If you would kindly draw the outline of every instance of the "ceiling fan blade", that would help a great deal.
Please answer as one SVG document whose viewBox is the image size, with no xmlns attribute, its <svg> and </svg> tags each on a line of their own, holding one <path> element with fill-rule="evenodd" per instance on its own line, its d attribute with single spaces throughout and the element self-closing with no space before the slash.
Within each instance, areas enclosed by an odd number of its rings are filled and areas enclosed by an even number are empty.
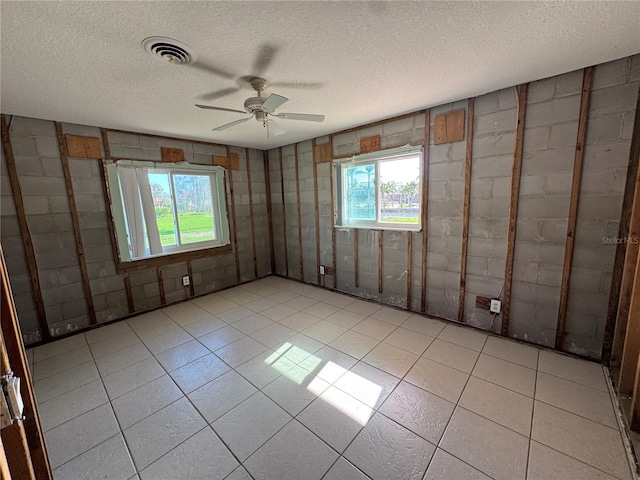
<svg viewBox="0 0 640 480">
<path fill-rule="evenodd" d="M 270 132 L 271 134 L 272 132 L 273 136 L 278 136 L 282 135 L 286 133 L 284 129 L 274 121 L 269 119 L 268 121 L 267 119 L 268 136 Z"/>
<path fill-rule="evenodd" d="M 211 101 L 234 93 L 240 90 L 237 86 L 234 88 L 227 88 L 199 96 L 198 99 L 206 101 Z"/>
<path fill-rule="evenodd" d="M 271 94 L 266 100 L 262 106 L 263 109 L 272 112 L 281 105 L 288 101 L 288 98 L 275 94 Z"/>
<path fill-rule="evenodd" d="M 230 112 L 246 114 L 248 112 L 238 110 L 219 107 L 203 105 L 199 104 L 195 104 L 196 107 L 203 109 L 209 110 L 226 111 Z"/>
<path fill-rule="evenodd" d="M 227 129 L 234 126 L 245 122 L 249 120 L 254 116 L 252 114 L 252 116 L 231 122 L 215 128 L 211 130 L 214 131 L 219 131 Z"/>
<path fill-rule="evenodd" d="M 253 67 L 253 74 L 256 76 L 260 76 L 266 71 L 273 61 L 277 52 L 278 52 L 279 48 L 275 46 L 267 44 L 261 45 L 254 62 Z"/>
<path fill-rule="evenodd" d="M 280 118 L 285 119 L 298 120 L 318 122 L 322 122 L 324 119 L 324 115 L 305 114 L 295 113 L 281 113 L 274 115 Z"/>
</svg>

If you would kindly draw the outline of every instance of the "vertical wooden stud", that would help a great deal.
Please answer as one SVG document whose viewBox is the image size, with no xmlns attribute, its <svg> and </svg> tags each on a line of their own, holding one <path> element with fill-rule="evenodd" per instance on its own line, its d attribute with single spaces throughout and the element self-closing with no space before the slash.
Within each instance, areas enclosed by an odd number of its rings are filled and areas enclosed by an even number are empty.
<svg viewBox="0 0 640 480">
<path fill-rule="evenodd" d="M 300 190 L 299 167 L 299 163 L 298 146 L 297 142 L 294 146 L 294 155 L 295 167 L 296 187 L 297 209 L 298 229 L 299 251 L 299 268 L 300 280 L 304 282 L 304 272 L 303 249 L 303 236 L 301 220 L 301 211 Z"/>
<path fill-rule="evenodd" d="M 465 165 L 465 174 L 462 228 L 462 246 L 461 257 L 460 280 L 458 318 L 458 322 L 464 322 L 464 307 L 466 284 L 467 254 L 468 250 L 469 223 L 470 203 L 471 174 L 472 164 L 473 129 L 474 111 L 474 99 L 469 97 L 467 111 L 467 135 Z"/>
<path fill-rule="evenodd" d="M 354 284 L 356 288 L 359 288 L 359 229 L 353 229 L 354 235 L 354 274 L 355 278 L 354 279 Z"/>
<path fill-rule="evenodd" d="M 314 137 L 312 140 L 312 155 L 313 159 L 312 164 L 313 169 L 314 191 L 314 202 L 315 226 L 316 248 L 316 256 L 317 284 L 320 285 L 321 283 L 320 267 L 321 263 L 320 246 L 320 236 L 319 213 L 319 200 L 318 187 L 317 164 L 320 161 L 317 157 L 316 141 Z"/>
<path fill-rule="evenodd" d="M 428 198 L 429 176 L 429 162 L 430 140 L 430 109 L 425 109 L 424 152 L 423 150 L 422 186 L 422 238 L 421 253 L 422 257 L 421 268 L 421 298 L 420 309 L 422 313 L 425 313 L 427 308 L 427 272 L 428 264 L 427 260 L 428 246 Z"/>
<path fill-rule="evenodd" d="M 60 122 L 54 122 L 56 130 L 61 160 L 67 191 L 74 236 L 82 280 L 82 286 L 87 305 L 90 324 L 94 326 L 97 322 L 87 265 L 84 249 L 75 197 L 68 157 L 67 146 Z"/>
<path fill-rule="evenodd" d="M 237 228 L 236 214 L 235 203 L 235 197 L 233 179 L 233 170 L 230 166 L 227 171 L 229 175 L 229 190 L 231 202 L 231 212 L 233 229 L 232 229 L 234 248 L 234 252 L 236 272 L 236 279 L 237 283 L 240 283 L 241 276 L 240 271 L 240 264 L 238 247 Z M 227 156 L 231 166 L 231 152 L 229 147 L 227 145 Z"/>
<path fill-rule="evenodd" d="M 503 308 L 503 317 L 501 327 L 501 334 L 507 337 L 509 320 L 512 283 L 513 265 L 515 246 L 517 215 L 519 196 L 522 162 L 526 107 L 528 84 L 521 84 L 516 90 L 518 99 L 517 110 L 517 123 L 515 144 L 514 151 L 514 159 L 512 169 L 510 202 L 507 237 L 507 249 L 505 266 Z"/>
<path fill-rule="evenodd" d="M 574 163 L 568 220 L 560 295 L 560 299 L 557 322 L 555 348 L 561 351 L 566 321 L 570 279 L 575 233 L 576 228 L 584 152 L 592 80 L 593 76 L 593 67 L 586 67 L 583 72 L 583 79 L 581 99 Z"/>
<path fill-rule="evenodd" d="M 330 178 L 331 194 L 330 198 L 331 214 L 332 253 L 333 269 L 333 288 L 337 290 L 337 265 L 336 234 L 335 223 L 336 219 L 335 202 L 334 197 L 336 192 L 334 182 L 334 170 L 332 162 L 330 165 Z M 331 157 L 333 157 L 333 134 L 329 138 Z"/>
<path fill-rule="evenodd" d="M 193 276 L 192 261 L 188 259 L 187 263 L 188 275 L 190 280 L 189 285 L 189 292 L 191 297 L 195 296 L 195 289 Z"/>
<path fill-rule="evenodd" d="M 639 329 L 637 325 L 640 321 L 640 261 L 637 260 L 634 277 L 634 283 L 630 303 L 629 317 L 636 325 L 635 331 L 629 333 L 627 337 L 635 335 L 635 338 L 629 340 L 634 343 L 633 347 L 635 350 L 629 353 L 635 353 L 635 373 L 634 378 L 629 421 L 631 429 L 636 432 L 640 432 L 640 340 Z"/>
<path fill-rule="evenodd" d="M 51 336 L 49 328 L 40 285 L 39 272 L 26 214 L 20 183 L 10 139 L 10 132 L 5 117 L 1 115 L 0 119 L 1 125 L 1 133 L 2 145 L 17 215 L 17 217 L 30 278 L 33 299 L 38 316 L 38 324 L 41 336 L 45 342 L 50 340 Z"/>
<path fill-rule="evenodd" d="M 378 230 L 378 289 L 379 293 L 383 293 L 383 248 L 384 230 Z"/>
<path fill-rule="evenodd" d="M 258 278 L 257 255 L 255 229 L 253 203 L 251 180 L 250 156 L 248 148 L 245 148 L 245 155 L 247 174 L 248 191 L 249 199 L 250 221 L 251 230 L 252 246 L 253 259 L 254 267 L 254 278 Z"/>
<path fill-rule="evenodd" d="M 283 227 L 284 233 L 285 267 L 285 276 L 289 278 L 288 247 L 288 236 L 287 225 L 286 206 L 284 185 L 283 168 L 283 163 L 282 146 L 278 148 L 279 155 L 280 178 L 281 184 L 281 194 L 283 209 Z"/>
<path fill-rule="evenodd" d="M 413 232 L 409 231 L 406 232 L 407 238 L 407 298 L 406 309 L 411 311 L 412 303 L 412 253 L 413 255 L 412 248 Z"/>
<path fill-rule="evenodd" d="M 160 297 L 161 305 L 166 305 L 166 296 L 164 286 L 163 276 L 162 271 L 160 267 L 157 267 L 156 270 Z"/>
<path fill-rule="evenodd" d="M 275 249 L 274 244 L 273 221 L 271 190 L 270 165 L 269 155 L 267 151 L 263 151 L 264 170 L 265 178 L 265 187 L 267 206 L 267 216 L 269 240 L 270 257 L 271 273 L 275 273 Z"/>
<path fill-rule="evenodd" d="M 128 309 L 128 313 L 135 313 L 135 308 L 133 298 L 131 280 L 129 274 L 124 274 L 124 282 L 127 300 Z"/>
</svg>

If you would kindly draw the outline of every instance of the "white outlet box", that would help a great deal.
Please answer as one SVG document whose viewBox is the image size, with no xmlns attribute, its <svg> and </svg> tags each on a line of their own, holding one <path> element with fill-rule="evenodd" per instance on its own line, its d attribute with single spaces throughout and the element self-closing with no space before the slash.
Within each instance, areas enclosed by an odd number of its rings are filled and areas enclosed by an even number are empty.
<svg viewBox="0 0 640 480">
<path fill-rule="evenodd" d="M 189 276 L 183 276 L 182 279 L 183 286 L 185 286 L 185 287 L 190 285 L 190 280 Z"/>
<path fill-rule="evenodd" d="M 320 265 L 320 275 L 325 275 L 325 267 L 324 265 Z"/>
<path fill-rule="evenodd" d="M 496 299 L 491 299 L 490 310 L 490 312 L 498 314 L 501 312 L 501 301 Z"/>
</svg>

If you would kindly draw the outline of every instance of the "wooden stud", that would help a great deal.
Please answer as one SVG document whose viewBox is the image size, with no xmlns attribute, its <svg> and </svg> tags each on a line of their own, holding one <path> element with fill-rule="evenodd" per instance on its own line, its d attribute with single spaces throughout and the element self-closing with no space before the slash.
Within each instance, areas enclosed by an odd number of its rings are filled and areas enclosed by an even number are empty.
<svg viewBox="0 0 640 480">
<path fill-rule="evenodd" d="M 60 122 L 54 122 L 58 139 L 60 155 L 67 191 L 74 236 L 79 265 L 82 279 L 82 286 L 88 310 L 90 325 L 95 325 L 97 321 L 91 289 L 90 281 L 84 249 L 75 197 L 66 146 L 66 143 Z"/>
<path fill-rule="evenodd" d="M 420 311 L 425 314 L 427 307 L 427 297 L 426 293 L 427 287 L 427 275 L 428 231 L 428 198 L 429 176 L 429 162 L 430 140 L 430 108 L 425 111 L 425 124 L 424 141 L 422 183 L 422 239 L 421 252 L 422 256 L 421 275 L 421 296 Z"/>
<path fill-rule="evenodd" d="M 112 209 L 112 202 L 111 193 L 108 187 L 107 181 L 106 162 L 102 162 L 100 166 L 100 173 L 104 198 L 106 211 L 109 222 L 108 222 L 111 239 L 111 245 L 114 259 L 117 266 L 121 263 L 119 259 L 118 240 Z M 107 162 L 111 161 L 111 154 L 107 131 L 105 128 L 101 128 L 102 143 L 105 154 L 105 159 Z"/>
<path fill-rule="evenodd" d="M 190 280 L 189 285 L 190 295 L 191 297 L 195 296 L 195 288 L 193 278 L 193 272 L 191 259 L 186 262 L 187 263 L 188 275 Z"/>
<path fill-rule="evenodd" d="M 283 219 L 284 241 L 285 265 L 285 276 L 289 278 L 288 253 L 288 236 L 286 216 L 286 207 L 284 186 L 283 169 L 283 164 L 282 147 L 279 147 L 279 160 L 281 188 L 281 193 L 283 209 Z"/>
<path fill-rule="evenodd" d="M 125 274 L 127 275 L 124 275 L 124 282 L 127 299 L 128 311 L 130 314 L 135 312 L 135 308 L 134 304 L 132 291 L 131 280 L 129 274 Z"/>
<path fill-rule="evenodd" d="M 509 320 L 512 283 L 513 265 L 515 246 L 517 215 L 521 174 L 526 107 L 528 84 L 521 84 L 516 90 L 518 99 L 517 112 L 517 123 L 511 181 L 511 191 L 507 237 L 507 246 L 504 281 L 503 314 L 501 329 L 501 334 L 507 337 Z"/>
<path fill-rule="evenodd" d="M 248 193 L 249 199 L 250 221 L 252 244 L 252 248 L 254 268 L 254 277 L 257 279 L 258 275 L 257 252 L 255 230 L 255 226 L 253 208 L 253 201 L 251 179 L 250 156 L 248 148 L 245 148 L 245 156 L 247 173 Z"/>
<path fill-rule="evenodd" d="M 626 395 L 631 393 L 638 360 L 638 350 L 640 350 L 640 315 L 632 316 L 632 302 L 637 301 L 638 291 L 634 289 L 635 277 L 640 262 L 639 247 L 637 241 L 628 241 L 622 279 L 616 333 L 617 337 L 623 334 L 624 338 L 621 353 L 618 389 L 621 394 Z M 632 206 L 631 221 L 627 239 L 634 240 L 640 239 L 640 169 L 636 175 L 634 198 Z"/>
<path fill-rule="evenodd" d="M 47 453 L 43 430 L 41 424 L 31 376 L 29 369 L 17 313 L 16 311 L 5 261 L 1 245 L 0 248 L 0 285 L 1 289 L 0 328 L 2 374 L 6 374 L 10 368 L 21 380 L 21 393 L 24 406 L 24 421 L 2 429 L 2 438 L 10 441 L 2 445 L 8 457 L 8 464 L 18 444 L 22 450 L 20 457 L 28 461 L 30 466 L 26 469 L 35 474 L 32 478 L 45 479 L 52 479 L 52 474 Z M 18 474 L 13 468 L 13 478 L 30 478 Z M 20 469 L 20 473 L 27 473 L 24 469 Z"/>
<path fill-rule="evenodd" d="M 17 214 L 17 218 L 21 235 L 31 286 L 33 299 L 38 316 L 38 324 L 41 336 L 44 341 L 49 341 L 51 337 L 49 328 L 40 285 L 39 272 L 26 214 L 19 178 L 12 149 L 9 129 L 5 117 L 1 115 L 0 119 L 1 125 L 1 140 L 14 201 Z"/>
<path fill-rule="evenodd" d="M 294 146 L 295 176 L 296 180 L 297 211 L 298 228 L 299 246 L 299 262 L 300 280 L 304 282 L 304 273 L 303 250 L 303 240 L 301 220 L 301 211 L 300 190 L 299 167 L 298 145 L 297 142 Z"/>
<path fill-rule="evenodd" d="M 624 334 L 626 327 L 622 322 L 616 322 L 620 297 L 627 244 L 619 243 L 616 247 L 616 251 L 612 275 L 612 279 L 609 298 L 607 318 L 605 328 L 602 354 L 601 358 L 607 364 L 619 368 L 624 340 Z M 635 119 L 631 143 L 621 215 L 619 225 L 618 238 L 628 238 L 635 184 L 637 174 L 640 161 L 640 90 L 639 88 L 635 113 Z"/>
<path fill-rule="evenodd" d="M 162 272 L 161 267 L 157 267 L 156 270 L 160 296 L 161 305 L 166 305 L 166 298 L 164 286 L 163 276 Z"/>
<path fill-rule="evenodd" d="M 359 232 L 358 228 L 353 230 L 354 234 L 354 284 L 357 289 L 359 286 Z"/>
<path fill-rule="evenodd" d="M 461 257 L 460 280 L 458 316 L 458 322 L 464 322 L 464 308 L 466 284 L 467 257 L 468 247 L 469 225 L 471 176 L 472 162 L 473 130 L 474 110 L 474 99 L 469 97 L 467 111 L 467 135 L 465 165 L 465 175 L 462 228 L 462 246 Z M 461 110 L 463 119 L 465 113 Z"/>
<path fill-rule="evenodd" d="M 314 189 L 314 203 L 315 225 L 316 247 L 316 260 L 317 280 L 317 284 L 320 285 L 321 283 L 320 267 L 321 263 L 320 246 L 320 237 L 319 214 L 319 196 L 318 192 L 317 159 L 317 154 L 316 141 L 314 137 L 312 140 L 313 171 Z"/>
<path fill-rule="evenodd" d="M 215 155 L 212 155 L 212 159 L 214 167 L 215 166 L 221 166 L 227 169 L 229 165 L 229 161 L 228 157 Z"/>
<path fill-rule="evenodd" d="M 333 270 L 333 288 L 337 290 L 337 265 L 336 234 L 335 223 L 336 219 L 335 202 L 334 198 L 335 196 L 334 173 L 333 163 L 330 166 L 330 179 L 331 193 L 330 197 L 331 219 L 332 252 Z M 329 138 L 330 150 L 332 156 L 333 154 L 333 134 Z"/>
<path fill-rule="evenodd" d="M 367 137 L 360 139 L 360 153 L 365 153 L 372 152 L 380 150 L 380 135 L 373 136 Z"/>
<path fill-rule="evenodd" d="M 412 301 L 412 253 L 413 255 L 412 248 L 413 232 L 408 231 L 406 232 L 407 238 L 407 298 L 406 309 L 411 311 Z"/>
<path fill-rule="evenodd" d="M 235 262 L 237 281 L 237 283 L 240 283 L 241 274 L 240 273 L 240 264 L 238 246 L 237 228 L 235 204 L 235 196 L 234 191 L 233 176 L 232 172 L 233 168 L 228 168 L 229 180 L 229 191 L 231 202 L 232 229 L 234 249 Z M 230 149 L 227 145 L 227 157 L 231 160 L 233 155 L 230 151 Z M 238 158 L 237 153 L 234 157 Z"/>
<path fill-rule="evenodd" d="M 162 162 L 167 163 L 178 163 L 185 161 L 184 149 L 174 148 L 161 147 Z"/>
<path fill-rule="evenodd" d="M 102 151 L 100 145 L 100 139 L 96 137 L 90 137 L 70 135 L 65 135 L 66 144 L 69 158 L 70 157 L 93 159 L 102 159 Z"/>
<path fill-rule="evenodd" d="M 573 257 L 573 250 L 578 211 L 584 154 L 584 150 L 588 118 L 588 114 L 593 73 L 593 67 L 584 68 L 577 138 L 576 142 L 573 173 L 565 248 L 560 294 L 560 299 L 557 322 L 555 348 L 562 350 L 567 311 L 571 269 Z"/>
<path fill-rule="evenodd" d="M 378 230 L 378 289 L 379 293 L 383 293 L 383 246 L 384 230 Z"/>
<path fill-rule="evenodd" d="M 265 178 L 265 186 L 267 209 L 267 216 L 269 240 L 270 256 L 271 273 L 276 273 L 275 262 L 275 248 L 274 243 L 273 220 L 271 189 L 270 168 L 270 163 L 269 156 L 267 151 L 263 151 L 263 163 Z"/>
</svg>

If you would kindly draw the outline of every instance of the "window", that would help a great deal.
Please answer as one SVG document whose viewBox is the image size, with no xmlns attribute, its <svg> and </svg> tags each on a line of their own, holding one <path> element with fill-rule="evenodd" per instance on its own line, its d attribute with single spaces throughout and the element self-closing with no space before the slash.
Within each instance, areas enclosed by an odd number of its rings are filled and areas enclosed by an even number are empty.
<svg viewBox="0 0 640 480">
<path fill-rule="evenodd" d="M 401 148 L 360 155 L 334 164 L 336 169 L 337 225 L 367 228 L 380 229 L 420 230 L 421 225 L 422 153 L 422 147 L 401 147 Z"/>
<path fill-rule="evenodd" d="M 224 170 L 220 167 L 193 165 L 182 163 L 178 165 L 133 161 L 119 161 L 107 166 L 107 179 L 111 196 L 112 210 L 118 241 L 120 260 L 126 262 L 152 257 L 221 246 L 230 243 L 224 192 Z"/>
</svg>

